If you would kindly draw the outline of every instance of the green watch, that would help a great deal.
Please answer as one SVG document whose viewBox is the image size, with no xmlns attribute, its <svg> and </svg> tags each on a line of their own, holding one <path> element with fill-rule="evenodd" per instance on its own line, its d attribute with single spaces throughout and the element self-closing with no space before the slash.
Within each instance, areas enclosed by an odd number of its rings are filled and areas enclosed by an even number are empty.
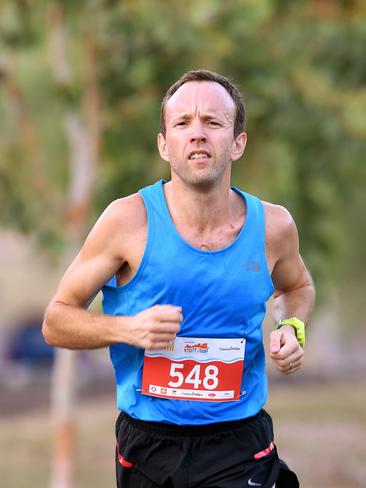
<svg viewBox="0 0 366 488">
<path fill-rule="evenodd" d="M 297 339 L 301 347 L 305 347 L 305 326 L 304 322 L 299 319 L 295 317 L 291 317 L 291 318 L 280 320 L 280 322 L 275 325 L 275 330 L 279 329 L 280 328 L 285 325 L 291 325 L 295 330 Z"/>
</svg>

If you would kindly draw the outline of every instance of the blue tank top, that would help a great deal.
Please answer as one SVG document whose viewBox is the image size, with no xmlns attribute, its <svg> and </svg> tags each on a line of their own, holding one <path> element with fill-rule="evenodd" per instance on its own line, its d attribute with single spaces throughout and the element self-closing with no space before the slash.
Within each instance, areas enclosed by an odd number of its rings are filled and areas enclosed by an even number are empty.
<svg viewBox="0 0 366 488">
<path fill-rule="evenodd" d="M 148 224 L 148 237 L 143 257 L 137 272 L 129 282 L 122 286 L 117 286 L 115 276 L 103 287 L 103 312 L 110 315 L 134 315 L 157 304 L 170 304 L 182 307 L 184 319 L 178 335 L 183 337 L 210 338 L 246 338 L 245 363 L 241 389 L 243 393 L 239 401 L 213 402 L 158 398 L 142 394 L 141 390 L 144 350 L 122 343 L 110 347 L 110 353 L 115 372 L 118 408 L 136 419 L 186 425 L 197 425 L 242 419 L 256 414 L 265 404 L 267 397 L 267 381 L 265 369 L 265 356 L 262 337 L 262 324 L 266 309 L 265 303 L 272 294 L 274 289 L 265 258 L 264 210 L 261 201 L 253 196 L 233 188 L 245 201 L 247 212 L 245 223 L 235 240 L 226 248 L 214 251 L 206 251 L 195 248 L 182 238 L 176 229 L 169 213 L 163 189 L 164 181 L 160 181 L 139 191 L 146 208 Z"/>
</svg>

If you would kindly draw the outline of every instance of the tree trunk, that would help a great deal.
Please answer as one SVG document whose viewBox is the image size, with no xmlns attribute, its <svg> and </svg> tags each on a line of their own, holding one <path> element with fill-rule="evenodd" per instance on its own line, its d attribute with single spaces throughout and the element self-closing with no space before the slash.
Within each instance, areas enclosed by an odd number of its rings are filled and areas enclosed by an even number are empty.
<svg viewBox="0 0 366 488">
<path fill-rule="evenodd" d="M 62 261 L 63 266 L 68 264 L 82 241 L 88 216 L 92 189 L 96 177 L 97 163 L 99 159 L 100 135 L 99 112 L 99 94 L 97 82 L 97 72 L 95 66 L 95 49 L 93 43 L 86 38 L 85 45 L 87 68 L 83 91 L 84 95 L 83 106 L 84 117 L 74 110 L 69 110 L 65 113 L 63 124 L 70 151 L 69 164 L 69 180 L 67 200 L 67 210 L 64 217 L 65 230 L 69 244 L 68 249 Z M 51 389 L 51 407 L 55 428 L 55 437 L 50 488 L 73 488 L 75 484 L 75 429 L 74 425 L 75 381 L 77 365 L 77 353 L 63 349 L 57 349 L 53 369 Z M 61 89 L 70 90 L 72 82 L 71 70 L 67 59 L 63 9 L 61 5 L 56 3 L 50 7 L 50 36 L 51 64 L 55 82 Z"/>
</svg>

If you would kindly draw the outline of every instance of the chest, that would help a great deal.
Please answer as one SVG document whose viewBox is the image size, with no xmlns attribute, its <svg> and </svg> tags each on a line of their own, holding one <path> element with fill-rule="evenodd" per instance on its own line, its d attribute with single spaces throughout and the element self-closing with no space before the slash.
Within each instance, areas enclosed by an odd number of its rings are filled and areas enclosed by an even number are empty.
<svg viewBox="0 0 366 488">
<path fill-rule="evenodd" d="M 216 251 L 227 247 L 234 242 L 241 230 L 243 225 L 242 221 L 229 223 L 212 230 L 198 230 L 182 224 L 177 223 L 176 229 L 181 238 L 188 244 L 197 249 L 207 251 Z M 116 274 L 118 287 L 124 285 L 135 275 L 141 263 L 146 248 L 148 233 L 147 221 L 146 224 L 128 235 L 128 239 L 124 240 L 121 253 L 125 258 L 123 264 Z M 164 236 L 159 236 L 159 237 L 164 245 Z"/>
<path fill-rule="evenodd" d="M 236 223 L 228 223 L 216 229 L 208 230 L 198 230 L 180 224 L 176 225 L 177 232 L 181 236 L 183 240 L 190 244 L 194 248 L 207 251 L 215 251 L 226 248 L 232 244 L 240 233 L 243 224 L 241 221 Z"/>
<path fill-rule="evenodd" d="M 183 240 L 192 246 L 197 249 L 208 251 L 216 251 L 228 247 L 238 236 L 243 225 L 239 223 L 237 225 L 231 224 L 220 229 L 210 232 L 199 232 L 184 226 L 177 226 L 177 230 Z M 124 263 L 116 274 L 118 287 L 129 282 L 136 273 L 140 265 L 144 255 L 147 241 L 148 231 L 147 223 L 135 232 L 132 232 L 124 242 L 123 254 L 125 258 Z M 270 243 L 266 241 L 266 259 L 269 272 L 272 272 L 275 262 L 275 257 L 271 251 Z"/>
</svg>

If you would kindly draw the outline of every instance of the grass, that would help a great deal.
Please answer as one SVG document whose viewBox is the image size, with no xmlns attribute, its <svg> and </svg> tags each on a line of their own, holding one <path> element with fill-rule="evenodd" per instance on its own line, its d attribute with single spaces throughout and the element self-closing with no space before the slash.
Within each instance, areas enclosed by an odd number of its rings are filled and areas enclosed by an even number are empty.
<svg viewBox="0 0 366 488">
<path fill-rule="evenodd" d="M 275 440 L 281 456 L 298 474 L 301 480 L 301 488 L 361 488 L 366 486 L 366 393 L 365 382 L 348 382 L 299 385 L 295 380 L 285 384 L 273 383 L 270 390 L 270 398 L 267 408 L 274 420 L 275 430 Z M 48 486 L 52 443 L 52 425 L 45 411 L 26 416 L 0 418 L 0 486 L 6 488 L 42 488 Z M 82 401 L 78 406 L 76 414 L 78 431 L 76 462 L 77 475 L 76 488 L 114 488 L 114 423 L 117 413 L 114 407 L 114 398 L 109 397 L 96 401 Z"/>
</svg>

